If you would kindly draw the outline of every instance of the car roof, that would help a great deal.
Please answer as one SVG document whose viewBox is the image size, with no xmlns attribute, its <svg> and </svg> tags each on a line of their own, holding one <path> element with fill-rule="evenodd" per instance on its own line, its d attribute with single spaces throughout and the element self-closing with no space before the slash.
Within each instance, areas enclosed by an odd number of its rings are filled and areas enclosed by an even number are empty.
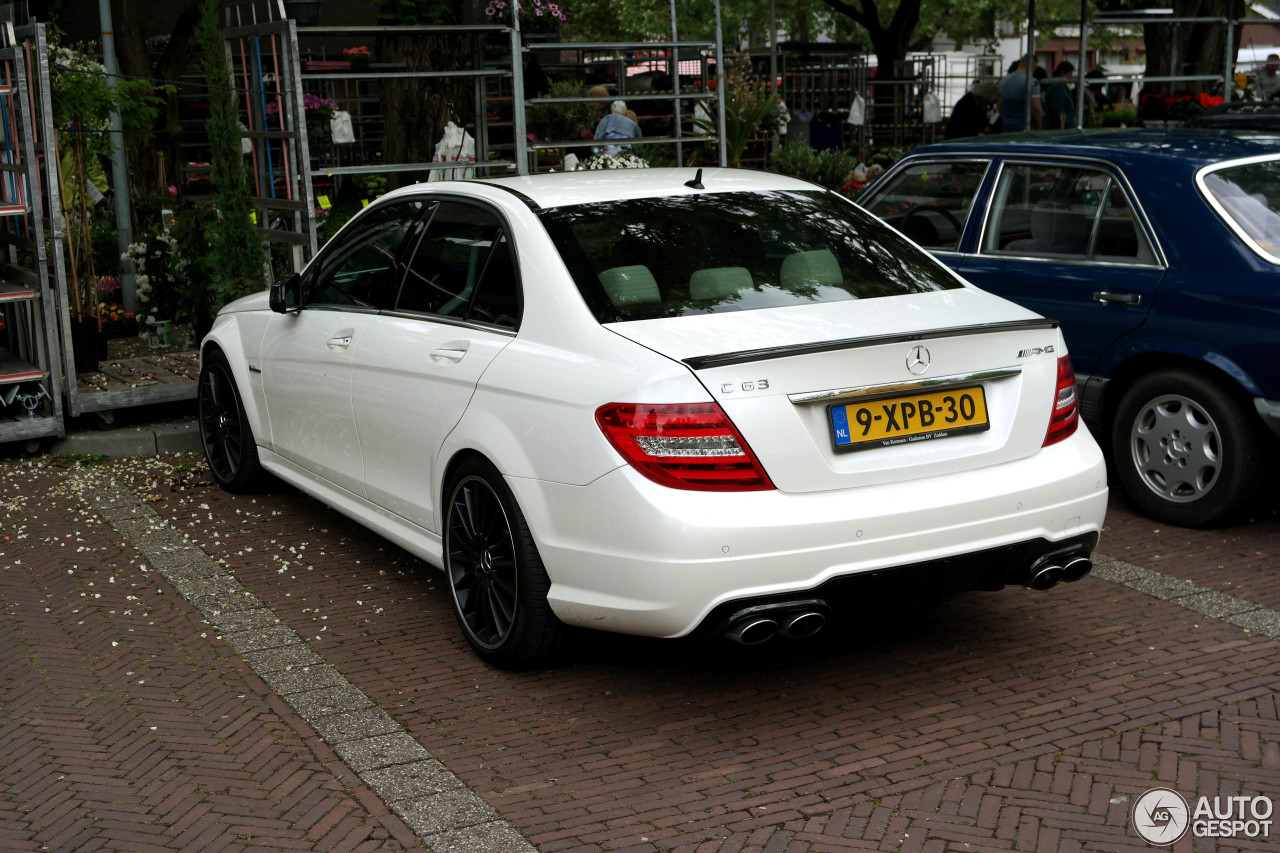
<svg viewBox="0 0 1280 853">
<path fill-rule="evenodd" d="M 939 154 L 977 156 L 1006 156 L 1072 155 L 1106 160 L 1123 167 L 1155 161 L 1167 161 L 1196 169 L 1222 162 L 1277 153 L 1280 148 L 1280 140 L 1273 136 L 1238 134 L 1222 130 L 1194 128 L 1157 129 L 1121 129 L 1076 130 L 1033 133 L 1028 132 L 962 139 L 918 147 L 909 152 L 912 157 Z"/>
<path fill-rule="evenodd" d="M 439 190 L 452 186 L 459 192 L 466 185 L 481 185 L 503 189 L 516 194 L 532 207 L 545 208 L 627 199 L 743 191 L 780 190 L 821 190 L 819 186 L 808 182 L 771 173 L 752 170 L 719 168 L 644 168 L 640 169 L 603 169 L 442 182 L 427 185 L 419 184 L 396 191 L 395 195 L 410 194 L 428 189 Z M 699 176 L 703 189 L 697 189 L 687 186 Z"/>
</svg>

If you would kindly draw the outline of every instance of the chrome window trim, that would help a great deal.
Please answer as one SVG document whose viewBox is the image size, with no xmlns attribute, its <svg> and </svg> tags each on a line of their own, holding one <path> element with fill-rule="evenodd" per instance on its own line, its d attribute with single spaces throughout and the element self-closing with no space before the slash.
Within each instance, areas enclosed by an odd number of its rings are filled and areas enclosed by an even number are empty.
<svg viewBox="0 0 1280 853">
<path fill-rule="evenodd" d="M 795 405 L 823 404 L 867 397 L 928 389 L 940 389 L 944 387 L 958 387 L 963 385 L 1009 378 L 1022 374 L 1022 367 L 1011 367 L 895 383 L 890 383 L 828 390 L 824 391 L 789 394 L 788 399 Z"/>
<path fill-rule="evenodd" d="M 1071 263 L 1092 266 L 1108 266 L 1138 269 L 1168 269 L 1168 261 L 1137 195 L 1121 169 L 1109 161 L 1099 158 L 1061 155 L 1011 156 L 1001 160 L 987 197 L 974 257 L 1020 260 L 1035 260 L 1052 263 Z M 991 222 L 992 208 L 1006 165 L 1051 166 L 1082 165 L 1099 168 L 1111 179 L 1117 181 L 1130 203 L 1131 209 L 1137 211 L 1140 225 L 1156 257 L 1155 263 L 1149 264 L 1134 262 L 1104 261 L 1084 259 L 1037 257 L 991 253 L 983 250 L 986 235 Z"/>
<path fill-rule="evenodd" d="M 1237 167 L 1280 160 L 1280 156 L 1273 154 L 1264 154 L 1218 163 L 1203 167 L 1195 174 L 1195 182 L 1200 193 L 1229 228 L 1256 254 L 1268 263 L 1280 265 L 1280 254 L 1268 252 L 1237 224 L 1234 218 L 1228 213 L 1205 183 L 1206 176 L 1215 172 Z"/>
<path fill-rule="evenodd" d="M 519 331 L 505 327 L 465 320 L 444 315 L 422 312 L 390 309 L 377 312 L 380 316 L 429 322 L 477 331 L 488 332 L 515 338 Z"/>
</svg>

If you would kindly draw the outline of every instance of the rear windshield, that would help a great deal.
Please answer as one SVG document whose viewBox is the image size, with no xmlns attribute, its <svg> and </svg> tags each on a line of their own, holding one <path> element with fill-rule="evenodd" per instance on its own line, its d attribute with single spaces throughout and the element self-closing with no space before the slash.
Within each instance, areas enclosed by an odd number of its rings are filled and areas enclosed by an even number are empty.
<svg viewBox="0 0 1280 853">
<path fill-rule="evenodd" d="M 958 288 L 962 286 L 929 256 L 853 204 L 825 191 L 761 191 L 622 200 L 549 209 L 539 213 L 587 304 L 600 322 L 705 314 L 880 297 Z"/>
<path fill-rule="evenodd" d="M 1280 159 L 1230 166 L 1205 173 L 1202 185 L 1220 210 L 1243 236 L 1272 263 L 1280 263 Z"/>
</svg>

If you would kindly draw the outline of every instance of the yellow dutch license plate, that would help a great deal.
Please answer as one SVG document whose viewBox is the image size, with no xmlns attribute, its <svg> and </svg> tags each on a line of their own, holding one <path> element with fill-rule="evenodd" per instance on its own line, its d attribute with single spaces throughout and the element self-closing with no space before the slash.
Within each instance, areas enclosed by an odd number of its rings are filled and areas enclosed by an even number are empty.
<svg viewBox="0 0 1280 853">
<path fill-rule="evenodd" d="M 936 439 L 990 429 L 984 391 L 981 386 L 963 388 L 861 401 L 830 406 L 829 413 L 835 451 L 862 450 Z"/>
</svg>

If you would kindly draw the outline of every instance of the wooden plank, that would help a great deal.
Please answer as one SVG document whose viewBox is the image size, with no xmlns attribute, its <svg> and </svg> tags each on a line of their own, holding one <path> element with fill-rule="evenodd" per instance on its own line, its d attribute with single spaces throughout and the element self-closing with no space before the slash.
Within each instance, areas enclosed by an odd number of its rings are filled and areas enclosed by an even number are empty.
<svg viewBox="0 0 1280 853">
<path fill-rule="evenodd" d="M 28 284 L 7 280 L 0 279 L 0 303 L 34 299 L 36 290 Z M 11 274 L 11 270 L 3 269 L 7 265 L 0 264 L 0 274 Z"/>
<path fill-rule="evenodd" d="M 37 415 L 30 418 L 24 417 L 10 418 L 0 414 L 0 442 L 9 442 L 48 437 L 60 437 L 65 434 L 59 419 L 55 417 Z"/>
<path fill-rule="evenodd" d="M 0 384 L 8 384 L 36 379 L 44 378 L 44 372 L 38 367 L 16 357 L 6 350 L 0 349 Z"/>
<path fill-rule="evenodd" d="M 195 399 L 197 394 L 197 380 L 184 382 L 100 391 L 81 392 L 79 412 L 85 413 L 161 403 Z"/>
<path fill-rule="evenodd" d="M 0 244 L 13 246 L 20 250 L 31 251 L 35 250 L 35 243 L 27 236 L 14 231 L 6 230 L 0 227 Z"/>
</svg>

